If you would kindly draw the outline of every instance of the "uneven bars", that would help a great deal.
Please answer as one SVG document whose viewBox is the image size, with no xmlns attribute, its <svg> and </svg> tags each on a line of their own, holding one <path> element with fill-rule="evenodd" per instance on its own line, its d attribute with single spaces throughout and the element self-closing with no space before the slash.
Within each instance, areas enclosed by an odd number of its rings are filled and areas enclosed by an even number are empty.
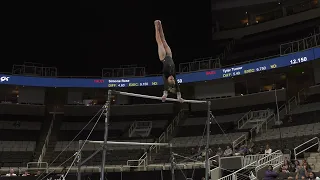
<svg viewBox="0 0 320 180">
<path fill-rule="evenodd" d="M 153 96 L 145 95 L 138 94 L 125 92 L 117 91 L 113 91 L 114 93 L 127 96 L 139 97 L 144 98 L 159 100 L 162 100 L 162 97 Z M 183 102 L 192 103 L 196 103 L 200 104 L 203 103 L 207 103 L 207 101 L 190 100 L 189 100 L 183 100 Z M 172 101 L 179 102 L 179 100 L 178 99 L 170 98 L 166 98 L 166 101 Z"/>
<path fill-rule="evenodd" d="M 147 146 L 151 145 L 164 146 L 168 146 L 171 144 L 167 143 L 148 143 L 132 142 L 121 142 L 111 141 L 107 141 L 107 144 L 111 144 L 126 145 L 140 145 Z M 87 141 L 88 143 L 103 144 L 104 144 L 104 141 Z"/>
</svg>

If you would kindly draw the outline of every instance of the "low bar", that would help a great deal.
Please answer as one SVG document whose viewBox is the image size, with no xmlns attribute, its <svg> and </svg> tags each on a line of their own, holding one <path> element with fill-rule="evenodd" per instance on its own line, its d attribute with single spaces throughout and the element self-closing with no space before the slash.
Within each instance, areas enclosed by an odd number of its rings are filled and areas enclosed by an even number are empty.
<svg viewBox="0 0 320 180">
<path fill-rule="evenodd" d="M 162 97 L 153 96 L 145 95 L 138 94 L 125 92 L 117 91 L 113 91 L 113 93 L 127 96 L 138 97 L 145 98 L 149 99 L 162 100 Z M 198 104 L 207 103 L 207 101 L 190 100 L 185 100 L 182 102 L 191 103 L 196 103 Z M 170 98 L 166 98 L 166 101 L 170 101 L 179 102 L 179 100 L 178 99 Z"/>
<path fill-rule="evenodd" d="M 142 145 L 147 146 L 151 145 L 164 146 L 169 146 L 169 143 L 148 143 L 132 142 L 121 142 L 111 141 L 107 141 L 107 144 L 111 144 L 126 145 L 140 145 L 140 146 Z M 87 143 L 102 144 L 104 144 L 104 141 L 87 141 Z"/>
</svg>

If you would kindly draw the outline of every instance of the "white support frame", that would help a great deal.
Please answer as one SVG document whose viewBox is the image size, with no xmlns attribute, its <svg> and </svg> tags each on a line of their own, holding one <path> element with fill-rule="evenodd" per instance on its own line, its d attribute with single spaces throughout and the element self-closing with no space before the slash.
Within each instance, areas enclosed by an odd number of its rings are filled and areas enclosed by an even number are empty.
<svg viewBox="0 0 320 180">
<path fill-rule="evenodd" d="M 137 145 L 141 146 L 142 145 L 149 146 L 153 145 L 160 146 L 170 146 L 170 152 L 172 152 L 171 147 L 172 149 L 172 144 L 166 143 L 151 143 L 129 142 L 124 142 L 108 141 L 108 130 L 109 118 L 110 114 L 111 98 L 112 94 L 118 94 L 126 96 L 138 97 L 143 98 L 159 100 L 162 100 L 162 97 L 160 97 L 138 94 L 118 91 L 108 90 L 108 96 L 107 101 L 104 107 L 105 109 L 105 126 L 104 141 L 79 141 L 78 162 L 78 171 L 77 175 L 78 180 L 81 180 L 81 166 L 86 162 L 96 155 L 98 152 L 103 151 L 102 158 L 100 173 L 100 179 L 104 180 L 105 170 L 106 150 L 108 144 L 131 145 Z M 210 170 L 209 163 L 209 142 L 210 128 L 211 106 L 211 101 L 188 100 L 182 100 L 186 103 L 207 104 L 207 135 L 206 156 L 205 167 L 206 169 L 205 180 L 209 180 L 209 174 Z M 81 157 L 81 149 L 85 143 L 91 143 L 102 144 L 101 148 L 98 149 L 82 162 Z M 174 167 L 173 158 L 171 158 L 171 162 L 172 180 L 176 179 L 175 178 L 174 173 Z M 170 98 L 166 98 L 166 101 L 180 102 L 178 99 Z"/>
</svg>

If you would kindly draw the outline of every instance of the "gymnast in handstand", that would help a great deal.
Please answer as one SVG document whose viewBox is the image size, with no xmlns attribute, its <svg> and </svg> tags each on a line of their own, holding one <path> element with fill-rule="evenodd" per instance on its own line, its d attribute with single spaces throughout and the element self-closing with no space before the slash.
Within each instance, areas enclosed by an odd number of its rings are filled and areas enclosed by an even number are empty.
<svg viewBox="0 0 320 180">
<path fill-rule="evenodd" d="M 177 83 L 176 75 L 175 66 L 174 62 L 172 58 L 172 54 L 171 50 L 166 41 L 165 38 L 162 27 L 161 22 L 162 21 L 157 20 L 153 23 L 155 24 L 156 40 L 158 47 L 158 53 L 160 61 L 163 63 L 163 73 L 164 89 L 162 99 L 163 103 L 166 99 L 168 95 L 168 91 L 171 93 L 177 94 L 177 99 L 181 102 L 183 102 L 183 99 L 181 98 L 181 94 L 178 82 Z"/>
</svg>

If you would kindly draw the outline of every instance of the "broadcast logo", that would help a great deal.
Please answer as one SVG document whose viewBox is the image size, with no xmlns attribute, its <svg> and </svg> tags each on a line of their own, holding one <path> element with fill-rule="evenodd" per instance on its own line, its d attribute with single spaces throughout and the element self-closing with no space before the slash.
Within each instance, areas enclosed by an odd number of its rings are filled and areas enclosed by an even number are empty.
<svg viewBox="0 0 320 180">
<path fill-rule="evenodd" d="M 0 82 L 8 82 L 10 77 L 3 76 L 0 78 Z"/>
</svg>

